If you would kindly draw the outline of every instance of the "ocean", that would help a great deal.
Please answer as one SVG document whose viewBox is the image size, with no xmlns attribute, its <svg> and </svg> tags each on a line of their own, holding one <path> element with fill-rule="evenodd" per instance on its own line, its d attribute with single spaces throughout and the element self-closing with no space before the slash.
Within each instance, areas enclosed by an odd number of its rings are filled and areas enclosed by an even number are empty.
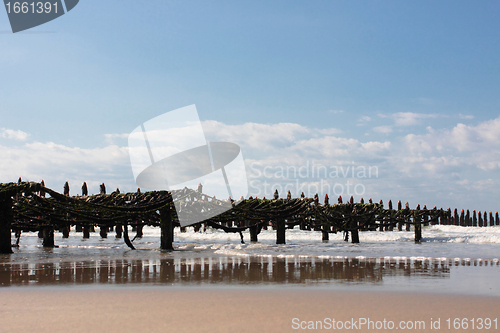
<svg viewBox="0 0 500 333">
<path fill-rule="evenodd" d="M 282 286 L 294 288 L 309 287 L 335 289 L 426 292 L 500 296 L 500 287 L 497 282 L 500 275 L 500 227 L 423 226 L 421 244 L 415 244 L 413 231 L 372 231 L 360 232 L 360 244 L 344 242 L 342 233 L 330 234 L 329 242 L 321 242 L 321 232 L 286 229 L 286 245 L 276 245 L 276 231 L 262 230 L 256 243 L 251 243 L 248 232 L 243 233 L 245 244 L 241 244 L 240 235 L 209 228 L 204 232 L 196 232 L 189 226 L 184 234 L 175 228 L 174 245 L 175 251 L 160 251 L 160 228 L 144 227 L 144 237 L 134 240 L 135 251 L 128 248 L 122 239 L 115 238 L 114 232 L 108 233 L 108 238 L 100 238 L 98 230 L 87 239 L 83 239 L 81 233 L 71 232 L 69 238 L 64 239 L 60 233 L 55 233 L 56 248 L 44 248 L 36 233 L 22 233 L 20 247 L 14 249 L 14 254 L 0 256 L 0 285 L 15 287 L 35 286 L 56 287 L 68 287 L 159 286 L 178 286 L 243 287 L 257 285 L 264 287 Z M 136 234 L 130 231 L 131 238 Z"/>
</svg>

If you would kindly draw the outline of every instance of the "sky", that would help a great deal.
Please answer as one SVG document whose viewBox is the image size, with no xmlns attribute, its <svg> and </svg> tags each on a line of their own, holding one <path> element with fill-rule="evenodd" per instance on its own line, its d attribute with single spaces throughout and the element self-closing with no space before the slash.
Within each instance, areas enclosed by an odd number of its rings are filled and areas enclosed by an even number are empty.
<svg viewBox="0 0 500 333">
<path fill-rule="evenodd" d="M 98 193 L 101 181 L 111 190 L 136 191 L 128 150 L 127 136 L 140 125 L 166 112 L 195 104 L 207 139 L 237 143 L 245 160 L 250 196 L 270 196 L 277 187 L 282 195 L 289 189 L 296 198 L 303 190 L 306 195 L 336 196 L 409 202 L 411 207 L 420 206 L 499 211 L 500 155 L 500 5 L 498 1 L 186 1 L 152 0 L 148 1 L 82 0 L 71 12 L 40 26 L 13 35 L 6 12 L 0 9 L 0 182 L 44 179 L 47 186 L 60 191 L 68 179 L 72 194 L 80 193 L 81 183 L 87 181 L 90 193 Z"/>
</svg>

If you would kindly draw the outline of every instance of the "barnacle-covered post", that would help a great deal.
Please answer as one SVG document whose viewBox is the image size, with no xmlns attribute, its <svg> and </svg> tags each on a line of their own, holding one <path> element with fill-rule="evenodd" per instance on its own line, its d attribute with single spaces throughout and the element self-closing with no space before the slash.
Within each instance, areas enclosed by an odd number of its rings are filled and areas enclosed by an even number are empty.
<svg viewBox="0 0 500 333">
<path fill-rule="evenodd" d="M 8 254 L 13 253 L 11 246 L 11 225 L 13 221 L 12 204 L 12 198 L 10 194 L 0 192 L 0 253 L 4 254 Z"/>
<path fill-rule="evenodd" d="M 161 249 L 166 250 L 173 250 L 173 246 L 174 230 L 172 220 L 171 208 L 169 204 L 167 206 L 160 208 L 160 217 L 161 239 Z"/>
</svg>

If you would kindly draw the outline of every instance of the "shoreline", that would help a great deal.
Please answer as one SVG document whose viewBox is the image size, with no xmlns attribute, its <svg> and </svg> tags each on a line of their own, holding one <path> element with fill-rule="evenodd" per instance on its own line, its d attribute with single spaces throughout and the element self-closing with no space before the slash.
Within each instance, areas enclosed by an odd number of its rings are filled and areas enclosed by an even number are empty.
<svg viewBox="0 0 500 333">
<path fill-rule="evenodd" d="M 401 322 L 424 322 L 425 328 L 417 331 L 422 332 L 437 331 L 431 328 L 430 322 L 440 319 L 441 330 L 446 330 L 446 318 L 465 318 L 497 318 L 500 305 L 500 297 L 402 292 L 328 290 L 324 289 L 273 287 L 228 288 L 156 287 L 125 287 L 127 288 L 77 289 L 53 288 L 18 288 L 0 289 L 1 300 L 0 305 L 0 327 L 6 332 L 26 332 L 35 330 L 39 332 L 78 332 L 101 331 L 113 332 L 134 331 L 161 332 L 169 331 L 192 332 L 246 332 L 263 331 L 284 332 L 295 331 L 294 326 L 311 322 L 321 321 L 326 327 L 334 319 L 338 321 L 355 321 L 364 318 L 374 322 L 391 321 L 397 324 Z M 368 331 L 365 326 L 361 331 Z"/>
</svg>

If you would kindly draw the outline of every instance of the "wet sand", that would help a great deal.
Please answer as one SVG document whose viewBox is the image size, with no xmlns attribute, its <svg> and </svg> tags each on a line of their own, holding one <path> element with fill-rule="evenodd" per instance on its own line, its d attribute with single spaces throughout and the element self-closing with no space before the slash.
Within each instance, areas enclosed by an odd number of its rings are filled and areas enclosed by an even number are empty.
<svg viewBox="0 0 500 333">
<path fill-rule="evenodd" d="M 324 329 L 333 324 L 331 320 L 355 322 L 359 329 L 363 319 L 374 321 L 374 325 L 393 322 L 397 328 L 401 321 L 423 321 L 426 329 L 413 329 L 419 332 L 448 331 L 446 319 L 451 318 L 451 326 L 454 318 L 500 318 L 500 297 L 487 297 L 439 294 L 349 291 L 304 288 L 160 288 L 155 287 L 147 288 L 28 288 L 0 289 L 0 332 L 7 332 L 205 332 L 282 332 L 297 331 L 301 324 L 304 329 L 313 323 L 316 328 L 320 328 L 316 321 L 321 321 Z M 339 330 L 335 331 L 390 331 L 386 329 L 367 329 L 366 324 L 361 329 Z M 431 328 L 431 322 L 440 319 L 440 330 Z M 497 331 L 494 321 L 489 331 Z M 472 330 L 470 320 L 467 332 Z"/>
</svg>

